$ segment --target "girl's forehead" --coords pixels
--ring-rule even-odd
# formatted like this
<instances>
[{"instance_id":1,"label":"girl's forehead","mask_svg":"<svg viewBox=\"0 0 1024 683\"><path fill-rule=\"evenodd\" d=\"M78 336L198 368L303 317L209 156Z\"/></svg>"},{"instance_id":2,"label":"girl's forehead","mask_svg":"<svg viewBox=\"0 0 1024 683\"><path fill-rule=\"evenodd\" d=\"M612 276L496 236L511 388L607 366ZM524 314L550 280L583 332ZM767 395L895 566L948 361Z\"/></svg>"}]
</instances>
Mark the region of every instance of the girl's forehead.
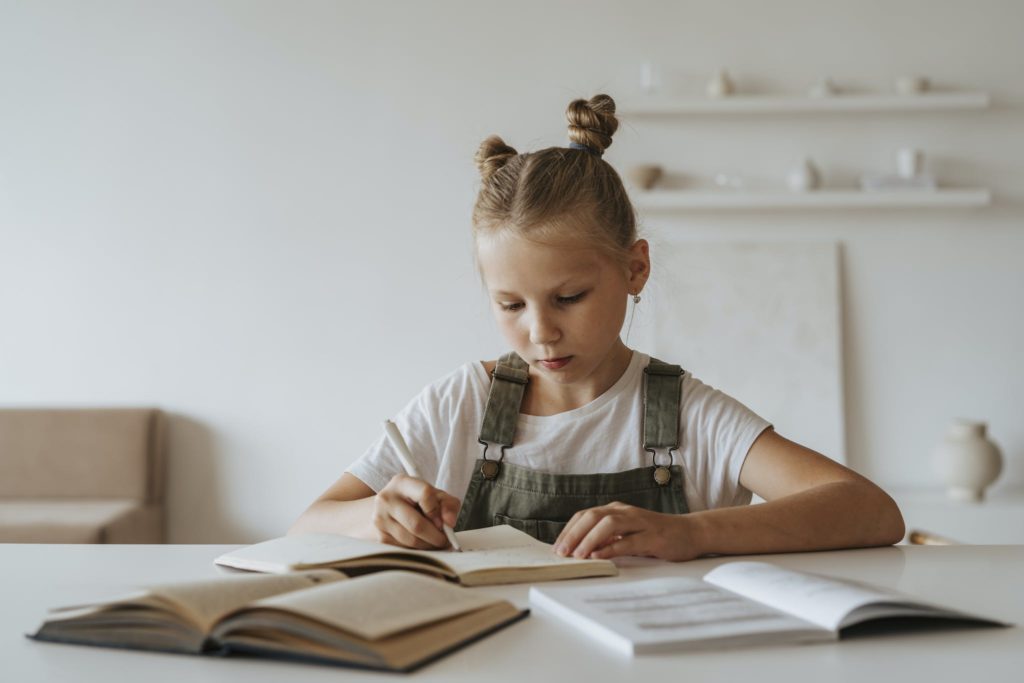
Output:
<instances>
[{"instance_id":1,"label":"girl's forehead","mask_svg":"<svg viewBox=\"0 0 1024 683\"><path fill-rule=\"evenodd\" d=\"M532 289L556 288L569 281L596 275L609 266L608 260L595 248L580 243L554 244L540 243L515 236L486 237L477 243L478 261L483 278L489 289L508 292Z\"/></svg>"},{"instance_id":2,"label":"girl's forehead","mask_svg":"<svg viewBox=\"0 0 1024 683\"><path fill-rule=\"evenodd\" d=\"M479 237L476 245L477 253L482 265L486 262L491 265L512 264L519 262L562 264L574 267L593 267L605 259L598 249L582 240L569 238L556 241L541 241L529 239L518 235L506 233L498 235Z\"/></svg>"}]
</instances>

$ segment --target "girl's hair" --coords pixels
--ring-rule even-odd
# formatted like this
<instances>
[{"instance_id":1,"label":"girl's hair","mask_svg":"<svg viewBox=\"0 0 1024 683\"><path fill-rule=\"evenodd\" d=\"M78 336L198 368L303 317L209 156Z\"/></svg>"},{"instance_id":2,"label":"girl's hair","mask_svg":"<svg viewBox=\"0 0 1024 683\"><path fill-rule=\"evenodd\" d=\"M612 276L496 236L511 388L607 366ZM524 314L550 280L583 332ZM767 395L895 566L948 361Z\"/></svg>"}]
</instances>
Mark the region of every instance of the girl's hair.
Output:
<instances>
[{"instance_id":1,"label":"girl's hair","mask_svg":"<svg viewBox=\"0 0 1024 683\"><path fill-rule=\"evenodd\" d=\"M566 111L570 141L584 148L550 147L539 151L520 154L496 135L489 136L480 146L475 158L483 180L472 215L474 240L483 235L513 234L541 243L562 243L568 238L579 238L618 261L624 261L629 249L637 238L635 214L619 175L600 155L611 145L613 135L618 128L614 99L600 93L589 100L578 99L571 102Z\"/></svg>"}]
</instances>

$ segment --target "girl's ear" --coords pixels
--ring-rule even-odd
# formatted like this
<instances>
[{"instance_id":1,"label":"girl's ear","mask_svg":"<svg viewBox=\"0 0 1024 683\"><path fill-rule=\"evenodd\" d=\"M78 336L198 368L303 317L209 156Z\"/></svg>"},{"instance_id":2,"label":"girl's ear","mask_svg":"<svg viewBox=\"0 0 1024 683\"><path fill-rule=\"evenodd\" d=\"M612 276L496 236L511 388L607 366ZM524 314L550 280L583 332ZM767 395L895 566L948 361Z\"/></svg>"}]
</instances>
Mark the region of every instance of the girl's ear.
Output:
<instances>
[{"instance_id":1,"label":"girl's ear","mask_svg":"<svg viewBox=\"0 0 1024 683\"><path fill-rule=\"evenodd\" d=\"M631 294L639 294L645 285L650 275L650 270L651 266L649 254L649 245L646 240L640 239L635 242L630 249L630 254L628 260L628 283Z\"/></svg>"}]
</instances>

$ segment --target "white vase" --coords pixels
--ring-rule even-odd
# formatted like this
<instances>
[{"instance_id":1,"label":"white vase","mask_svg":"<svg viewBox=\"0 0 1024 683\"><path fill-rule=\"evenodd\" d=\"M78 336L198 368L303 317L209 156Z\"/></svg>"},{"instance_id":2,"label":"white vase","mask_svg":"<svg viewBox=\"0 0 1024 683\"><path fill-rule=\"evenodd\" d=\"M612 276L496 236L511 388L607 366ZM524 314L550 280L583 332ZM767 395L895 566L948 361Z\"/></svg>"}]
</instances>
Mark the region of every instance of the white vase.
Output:
<instances>
[{"instance_id":1,"label":"white vase","mask_svg":"<svg viewBox=\"0 0 1024 683\"><path fill-rule=\"evenodd\" d=\"M722 69L717 72L706 84L706 94L712 98L721 98L733 94L735 90L734 84L726 70Z\"/></svg>"},{"instance_id":2,"label":"white vase","mask_svg":"<svg viewBox=\"0 0 1024 683\"><path fill-rule=\"evenodd\" d=\"M819 188L821 181L821 175L819 170L809 158L805 158L801 163L791 169L787 175L786 180L788 187L795 192L804 192Z\"/></svg>"},{"instance_id":3,"label":"white vase","mask_svg":"<svg viewBox=\"0 0 1024 683\"><path fill-rule=\"evenodd\" d=\"M998 446L986 436L986 423L959 419L953 421L948 428L945 436L936 448L933 455L935 462L945 481L948 496L956 500L971 502L981 502L984 497L984 489L996 480L1002 469L1002 458Z\"/></svg>"},{"instance_id":4,"label":"white vase","mask_svg":"<svg viewBox=\"0 0 1024 683\"><path fill-rule=\"evenodd\" d=\"M897 174L902 178L909 179L918 177L923 171L924 157L923 153L919 150L911 148L902 148L897 151L896 158Z\"/></svg>"}]
</instances>

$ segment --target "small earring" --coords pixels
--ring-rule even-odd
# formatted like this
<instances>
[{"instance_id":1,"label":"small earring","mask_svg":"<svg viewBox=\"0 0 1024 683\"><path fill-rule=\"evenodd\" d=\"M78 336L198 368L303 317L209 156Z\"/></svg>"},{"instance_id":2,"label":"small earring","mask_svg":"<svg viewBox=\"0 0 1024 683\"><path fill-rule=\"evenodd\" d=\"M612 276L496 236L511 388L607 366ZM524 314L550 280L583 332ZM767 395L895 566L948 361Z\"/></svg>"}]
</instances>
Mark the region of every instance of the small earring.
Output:
<instances>
[{"instance_id":1,"label":"small earring","mask_svg":"<svg viewBox=\"0 0 1024 683\"><path fill-rule=\"evenodd\" d=\"M633 295L633 301L634 305L639 304L641 300L641 298L639 294L638 293Z\"/></svg>"}]
</instances>

